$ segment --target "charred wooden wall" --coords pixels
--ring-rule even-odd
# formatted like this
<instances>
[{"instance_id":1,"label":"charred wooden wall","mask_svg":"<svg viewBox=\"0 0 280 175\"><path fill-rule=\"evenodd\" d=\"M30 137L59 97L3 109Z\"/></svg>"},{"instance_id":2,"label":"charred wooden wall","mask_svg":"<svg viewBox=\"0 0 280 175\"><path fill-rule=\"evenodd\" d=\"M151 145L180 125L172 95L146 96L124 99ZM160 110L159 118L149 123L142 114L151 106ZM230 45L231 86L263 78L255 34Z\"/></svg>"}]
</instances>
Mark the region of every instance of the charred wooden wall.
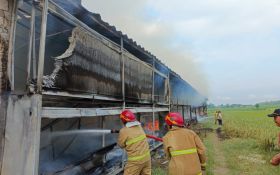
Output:
<instances>
[{"instance_id":1,"label":"charred wooden wall","mask_svg":"<svg viewBox=\"0 0 280 175\"><path fill-rule=\"evenodd\" d=\"M78 27L73 29L72 34L69 40L70 44L69 47L62 55L55 57L55 53L51 53L52 49L48 47L47 53L51 56L49 62L53 59L54 66L46 66L45 72L50 72L50 69L54 67L52 73L44 76L44 86L46 90L54 89L79 93L86 93L110 96L122 99L122 58L120 54L120 49L119 47L105 42L93 35ZM124 51L123 56L124 65L125 97L128 100L137 101L141 100L151 102L152 98L152 87L153 81L152 76L153 72L152 67L145 64L136 57ZM166 96L166 91L165 80L159 76L156 76L158 93L162 96ZM59 40L60 44L65 44L64 40ZM47 46L52 44L51 42L47 42Z\"/></svg>"},{"instance_id":2,"label":"charred wooden wall","mask_svg":"<svg viewBox=\"0 0 280 175\"><path fill-rule=\"evenodd\" d=\"M9 86L8 79L7 71L8 61L8 56L10 31L11 25L12 13L14 2L13 0L0 0L0 53L0 170L1 172L2 164L3 152L5 140L5 135L6 119L8 98L7 91L9 89L8 84Z\"/></svg>"},{"instance_id":3,"label":"charred wooden wall","mask_svg":"<svg viewBox=\"0 0 280 175\"><path fill-rule=\"evenodd\" d=\"M8 52L9 34L10 30L11 20L12 13L13 1L3 0L1 0L0 3L1 4L0 9L0 93L3 91L7 90L8 79L7 76L7 72Z\"/></svg>"}]
</instances>

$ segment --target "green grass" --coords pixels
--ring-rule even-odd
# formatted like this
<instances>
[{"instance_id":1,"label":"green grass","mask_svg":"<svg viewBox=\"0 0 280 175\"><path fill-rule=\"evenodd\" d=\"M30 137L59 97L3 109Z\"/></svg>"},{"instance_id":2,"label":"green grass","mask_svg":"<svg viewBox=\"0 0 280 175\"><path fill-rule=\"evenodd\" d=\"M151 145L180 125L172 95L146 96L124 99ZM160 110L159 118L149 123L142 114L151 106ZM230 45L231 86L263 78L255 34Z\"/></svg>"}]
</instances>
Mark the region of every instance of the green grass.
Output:
<instances>
[{"instance_id":1,"label":"green grass","mask_svg":"<svg viewBox=\"0 0 280 175\"><path fill-rule=\"evenodd\" d=\"M213 170L215 163L215 159L214 155L213 146L214 146L211 141L208 137L207 137L203 139L203 141L205 145L205 146L207 149L206 155L207 157L207 163L206 161L207 165L206 174L209 175L215 175L213 174Z\"/></svg>"},{"instance_id":2,"label":"green grass","mask_svg":"<svg viewBox=\"0 0 280 175\"><path fill-rule=\"evenodd\" d=\"M280 129L274 125L273 118L267 117L267 114L272 112L273 110L270 108L257 109L253 108L248 108L246 109L227 109L223 111L223 120L224 124L223 129L226 134L231 137L246 138L251 138L256 139L260 144L258 145L266 149L270 150L275 149L277 141L277 135Z\"/></svg>"},{"instance_id":3,"label":"green grass","mask_svg":"<svg viewBox=\"0 0 280 175\"><path fill-rule=\"evenodd\" d=\"M167 175L167 172L161 168L157 167L155 168L153 168L152 171L152 175Z\"/></svg>"},{"instance_id":4,"label":"green grass","mask_svg":"<svg viewBox=\"0 0 280 175\"><path fill-rule=\"evenodd\" d=\"M274 154L276 154L276 152L267 152L261 149L258 144L259 144L255 139L251 139L233 138L234 139L229 139L224 141L222 145L222 148L226 157L226 161L229 169L230 175L244 174L255 175L278 175L280 171L280 167L275 167L269 164L269 161L273 155Z\"/></svg>"},{"instance_id":5,"label":"green grass","mask_svg":"<svg viewBox=\"0 0 280 175\"><path fill-rule=\"evenodd\" d=\"M221 148L225 157L230 174L235 175L240 174L267 175L265 174L274 175L280 174L280 167L275 167L269 164L269 161L273 155L280 151L277 145L277 136L280 129L275 124L272 118L267 117L267 114L272 113L275 107L267 106L257 109L252 107L232 108L224 108L221 110L223 115L223 121L224 125L222 127L224 134L230 138L221 142ZM214 156L213 147L214 146L209 138L205 138L204 142L207 148L207 154L208 158L207 163L207 174L213 174L214 166L219 164L219 160L216 160ZM214 119L211 119L203 123L204 127L208 127L216 129L218 125L214 125ZM217 109L212 109L208 111L208 116L214 116L214 111Z\"/></svg>"}]
</instances>

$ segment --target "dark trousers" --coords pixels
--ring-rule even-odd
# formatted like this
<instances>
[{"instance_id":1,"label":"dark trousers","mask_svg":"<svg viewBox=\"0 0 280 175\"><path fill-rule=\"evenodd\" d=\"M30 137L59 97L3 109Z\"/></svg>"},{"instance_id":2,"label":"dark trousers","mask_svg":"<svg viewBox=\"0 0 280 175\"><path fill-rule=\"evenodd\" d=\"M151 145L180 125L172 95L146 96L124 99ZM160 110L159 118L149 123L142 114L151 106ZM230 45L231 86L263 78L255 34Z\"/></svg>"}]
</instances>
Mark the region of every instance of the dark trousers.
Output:
<instances>
[{"instance_id":1,"label":"dark trousers","mask_svg":"<svg viewBox=\"0 0 280 175\"><path fill-rule=\"evenodd\" d=\"M216 119L218 120L218 124L221 125L222 125L222 119Z\"/></svg>"}]
</instances>

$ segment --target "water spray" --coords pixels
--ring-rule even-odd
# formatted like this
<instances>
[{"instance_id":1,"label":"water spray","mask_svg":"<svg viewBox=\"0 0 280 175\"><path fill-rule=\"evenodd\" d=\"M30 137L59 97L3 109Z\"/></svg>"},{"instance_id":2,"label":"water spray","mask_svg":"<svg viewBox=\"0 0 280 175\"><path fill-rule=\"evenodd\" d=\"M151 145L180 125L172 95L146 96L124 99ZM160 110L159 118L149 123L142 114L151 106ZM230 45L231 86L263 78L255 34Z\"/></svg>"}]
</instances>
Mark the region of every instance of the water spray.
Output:
<instances>
[{"instance_id":1,"label":"water spray","mask_svg":"<svg viewBox=\"0 0 280 175\"><path fill-rule=\"evenodd\" d=\"M120 131L118 130L102 129L82 129L78 130L74 130L60 131L52 132L52 135L53 137L60 136L74 135L81 134L106 134L117 133Z\"/></svg>"},{"instance_id":2,"label":"water spray","mask_svg":"<svg viewBox=\"0 0 280 175\"><path fill-rule=\"evenodd\" d=\"M65 136L69 135L84 134L104 134L119 133L119 130L113 129L84 129L80 130L76 130L60 131L52 132L52 137ZM163 141L162 138L157 137L152 135L148 135L147 133L146 137L151 139L155 139L154 140L162 142Z\"/></svg>"}]
</instances>

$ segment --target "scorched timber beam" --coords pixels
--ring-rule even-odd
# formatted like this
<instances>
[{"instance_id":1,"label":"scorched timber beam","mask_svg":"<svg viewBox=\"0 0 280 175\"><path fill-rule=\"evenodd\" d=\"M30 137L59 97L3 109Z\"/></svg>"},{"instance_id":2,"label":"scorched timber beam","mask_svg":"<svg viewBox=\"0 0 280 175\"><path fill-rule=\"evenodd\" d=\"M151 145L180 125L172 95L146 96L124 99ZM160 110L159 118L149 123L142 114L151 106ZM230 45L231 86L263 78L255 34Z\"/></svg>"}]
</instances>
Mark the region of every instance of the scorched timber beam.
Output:
<instances>
[{"instance_id":1,"label":"scorched timber beam","mask_svg":"<svg viewBox=\"0 0 280 175\"><path fill-rule=\"evenodd\" d=\"M67 108L47 107L43 107L42 114L42 118L65 118L84 117L90 117L101 116L118 115L121 113L122 109L122 107L116 108ZM137 108L128 108L126 109L130 109L132 112L137 113L153 112L153 108L151 107L139 107ZM167 111L170 109L166 108L154 108L154 112L161 112Z\"/></svg>"}]
</instances>

